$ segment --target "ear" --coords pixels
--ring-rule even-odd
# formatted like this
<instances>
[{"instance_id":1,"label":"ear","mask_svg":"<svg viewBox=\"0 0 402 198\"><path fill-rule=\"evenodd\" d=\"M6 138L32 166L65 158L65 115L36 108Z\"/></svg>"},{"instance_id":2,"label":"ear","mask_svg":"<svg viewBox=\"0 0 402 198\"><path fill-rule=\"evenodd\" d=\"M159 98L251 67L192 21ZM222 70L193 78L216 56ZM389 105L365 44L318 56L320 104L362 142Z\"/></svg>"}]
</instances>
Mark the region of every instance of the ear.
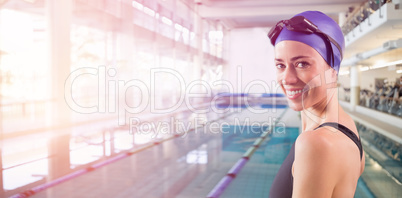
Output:
<instances>
[{"instance_id":1,"label":"ear","mask_svg":"<svg viewBox=\"0 0 402 198\"><path fill-rule=\"evenodd\" d=\"M338 77L338 73L335 69L331 68L330 71L331 69L331 73L333 76L333 78L337 79Z\"/></svg>"},{"instance_id":2,"label":"ear","mask_svg":"<svg viewBox=\"0 0 402 198\"><path fill-rule=\"evenodd\" d=\"M338 83L337 82L337 76L338 78L336 70L331 67L325 71L325 78L326 84Z\"/></svg>"}]
</instances>

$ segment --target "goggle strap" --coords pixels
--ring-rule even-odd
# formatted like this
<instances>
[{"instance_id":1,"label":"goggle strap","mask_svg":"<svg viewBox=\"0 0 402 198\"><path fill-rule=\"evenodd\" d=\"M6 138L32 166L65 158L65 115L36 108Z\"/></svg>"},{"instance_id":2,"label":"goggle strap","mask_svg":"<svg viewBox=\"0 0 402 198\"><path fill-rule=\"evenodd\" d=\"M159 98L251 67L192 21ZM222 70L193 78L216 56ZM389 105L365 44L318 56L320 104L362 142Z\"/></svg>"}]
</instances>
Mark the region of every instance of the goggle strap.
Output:
<instances>
[{"instance_id":1,"label":"goggle strap","mask_svg":"<svg viewBox=\"0 0 402 198\"><path fill-rule=\"evenodd\" d=\"M324 33L328 38L331 42L332 43L337 47L339 52L340 52L341 58L342 60L343 58L342 49L341 48L337 42L331 37L328 35Z\"/></svg>"}]
</instances>

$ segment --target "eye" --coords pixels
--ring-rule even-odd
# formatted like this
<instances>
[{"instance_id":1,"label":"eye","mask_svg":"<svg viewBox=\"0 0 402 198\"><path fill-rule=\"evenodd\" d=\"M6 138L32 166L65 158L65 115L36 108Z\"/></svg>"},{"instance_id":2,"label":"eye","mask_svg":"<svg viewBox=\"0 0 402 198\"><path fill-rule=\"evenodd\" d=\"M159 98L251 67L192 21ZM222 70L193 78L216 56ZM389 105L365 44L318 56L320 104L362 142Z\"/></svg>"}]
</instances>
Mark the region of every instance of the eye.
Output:
<instances>
[{"instance_id":1,"label":"eye","mask_svg":"<svg viewBox=\"0 0 402 198\"><path fill-rule=\"evenodd\" d=\"M278 63L276 65L277 70L278 69L284 69L286 66L284 64Z\"/></svg>"},{"instance_id":2,"label":"eye","mask_svg":"<svg viewBox=\"0 0 402 198\"><path fill-rule=\"evenodd\" d=\"M309 66L309 63L304 61L300 61L302 62L297 62L296 65L297 68L305 68Z\"/></svg>"}]
</instances>

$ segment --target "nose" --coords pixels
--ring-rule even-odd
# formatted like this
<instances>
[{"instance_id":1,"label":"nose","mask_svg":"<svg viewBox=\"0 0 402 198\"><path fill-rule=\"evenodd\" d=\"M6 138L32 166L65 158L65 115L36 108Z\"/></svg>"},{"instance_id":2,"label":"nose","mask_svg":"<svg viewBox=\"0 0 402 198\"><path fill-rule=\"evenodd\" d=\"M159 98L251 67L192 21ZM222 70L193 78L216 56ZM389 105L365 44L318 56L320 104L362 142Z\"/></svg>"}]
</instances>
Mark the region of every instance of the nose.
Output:
<instances>
[{"instance_id":1,"label":"nose","mask_svg":"<svg viewBox=\"0 0 402 198\"><path fill-rule=\"evenodd\" d=\"M281 78L282 84L294 84L296 83L298 79L296 70L295 69L295 68L290 67L286 67L286 68L283 72L281 76L282 76L282 80Z\"/></svg>"}]
</instances>

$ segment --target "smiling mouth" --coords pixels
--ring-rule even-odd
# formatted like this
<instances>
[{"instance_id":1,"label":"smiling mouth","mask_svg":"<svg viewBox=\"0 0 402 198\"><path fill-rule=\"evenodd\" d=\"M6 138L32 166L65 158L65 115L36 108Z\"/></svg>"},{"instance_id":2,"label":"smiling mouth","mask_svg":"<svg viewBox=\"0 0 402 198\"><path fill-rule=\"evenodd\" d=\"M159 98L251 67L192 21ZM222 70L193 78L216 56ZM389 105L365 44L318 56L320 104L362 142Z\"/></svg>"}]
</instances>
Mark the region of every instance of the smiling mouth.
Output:
<instances>
[{"instance_id":1,"label":"smiling mouth","mask_svg":"<svg viewBox=\"0 0 402 198\"><path fill-rule=\"evenodd\" d=\"M300 89L286 90L285 88L286 96L290 99L294 99L298 98L306 92L309 91L310 87L306 86Z\"/></svg>"},{"instance_id":2,"label":"smiling mouth","mask_svg":"<svg viewBox=\"0 0 402 198\"><path fill-rule=\"evenodd\" d=\"M290 90L288 91L287 89L286 94L289 96L294 96L294 95L302 93L303 89L299 89L301 90L295 90L291 91Z\"/></svg>"}]
</instances>

